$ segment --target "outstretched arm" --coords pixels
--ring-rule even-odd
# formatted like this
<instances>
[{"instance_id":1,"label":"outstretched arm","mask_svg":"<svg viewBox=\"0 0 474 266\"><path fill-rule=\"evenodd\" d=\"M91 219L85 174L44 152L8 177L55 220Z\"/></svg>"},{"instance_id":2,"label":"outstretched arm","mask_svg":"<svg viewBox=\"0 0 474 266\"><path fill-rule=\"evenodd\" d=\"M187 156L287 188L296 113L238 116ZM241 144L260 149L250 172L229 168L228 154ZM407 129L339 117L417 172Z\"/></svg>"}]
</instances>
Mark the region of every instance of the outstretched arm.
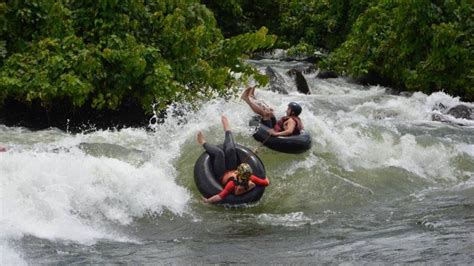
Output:
<instances>
[{"instance_id":1,"label":"outstretched arm","mask_svg":"<svg viewBox=\"0 0 474 266\"><path fill-rule=\"evenodd\" d=\"M270 182L269 183L269 178L267 177L264 179L259 178L253 175L250 178L250 179L254 184L262 186L268 186Z\"/></svg>"},{"instance_id":2,"label":"outstretched arm","mask_svg":"<svg viewBox=\"0 0 474 266\"><path fill-rule=\"evenodd\" d=\"M220 201L223 199L218 195L220 194L217 194L209 198L207 198L203 197L204 204L205 203L215 203Z\"/></svg>"},{"instance_id":3,"label":"outstretched arm","mask_svg":"<svg viewBox=\"0 0 474 266\"><path fill-rule=\"evenodd\" d=\"M209 198L203 198L203 201L206 203L216 203L220 201L226 197L227 195L231 194L234 189L234 182L228 182L224 188L220 193L213 196Z\"/></svg>"}]
</instances>

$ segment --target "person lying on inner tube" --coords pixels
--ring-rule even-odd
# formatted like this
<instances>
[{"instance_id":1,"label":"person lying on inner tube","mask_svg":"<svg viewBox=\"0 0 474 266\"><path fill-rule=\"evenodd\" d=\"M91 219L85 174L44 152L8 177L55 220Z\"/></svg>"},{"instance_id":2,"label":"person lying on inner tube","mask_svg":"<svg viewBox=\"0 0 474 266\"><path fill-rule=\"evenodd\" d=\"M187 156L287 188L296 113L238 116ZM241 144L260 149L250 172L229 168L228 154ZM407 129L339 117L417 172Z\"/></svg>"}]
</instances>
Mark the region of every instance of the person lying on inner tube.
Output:
<instances>
[{"instance_id":1,"label":"person lying on inner tube","mask_svg":"<svg viewBox=\"0 0 474 266\"><path fill-rule=\"evenodd\" d=\"M197 141L206 151L210 156L212 160L212 167L216 176L220 177L224 188L219 194L213 196L208 199L204 198L204 202L209 203L214 203L221 200L231 193L239 195L251 190L257 185L267 186L269 184L268 177L263 180L253 175L250 165L243 163L239 164L235 144L228 120L226 116L222 115L221 120L225 134L224 144L222 148L206 142L202 133L199 131L197 135Z\"/></svg>"},{"instance_id":2,"label":"person lying on inner tube","mask_svg":"<svg viewBox=\"0 0 474 266\"><path fill-rule=\"evenodd\" d=\"M274 110L265 103L256 99L255 96L255 86L252 87L248 87L243 93L241 97L250 107L254 112L262 117L261 123L269 127L268 133L273 136L286 136L299 135L303 128L303 124L299 116L302 111L302 107L298 103L294 102L290 102L286 111L286 115L279 120L277 122L273 112Z\"/></svg>"},{"instance_id":3,"label":"person lying on inner tube","mask_svg":"<svg viewBox=\"0 0 474 266\"><path fill-rule=\"evenodd\" d=\"M269 185L269 178L261 179L257 177L252 174L252 169L249 164L245 163L241 163L235 171L230 171L226 172L222 178L222 182L224 189L219 193L209 198L203 198L204 203L215 203L220 201L230 194L239 195L243 194L253 189L256 185L265 186Z\"/></svg>"}]
</instances>

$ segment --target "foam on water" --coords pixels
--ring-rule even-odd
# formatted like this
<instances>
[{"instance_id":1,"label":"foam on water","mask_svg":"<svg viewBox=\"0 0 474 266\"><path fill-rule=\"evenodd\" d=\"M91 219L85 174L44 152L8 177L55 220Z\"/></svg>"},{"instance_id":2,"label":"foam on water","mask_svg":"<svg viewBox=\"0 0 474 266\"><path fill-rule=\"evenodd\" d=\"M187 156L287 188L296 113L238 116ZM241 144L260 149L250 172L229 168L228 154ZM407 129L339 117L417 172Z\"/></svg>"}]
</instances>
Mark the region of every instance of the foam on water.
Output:
<instances>
[{"instance_id":1,"label":"foam on water","mask_svg":"<svg viewBox=\"0 0 474 266\"><path fill-rule=\"evenodd\" d=\"M433 180L448 180L455 181L458 174L452 165L452 161L462 153L472 154L470 147L460 146L447 139L437 139L433 137L431 143L425 143L412 134L405 133L398 131L398 125L415 128L424 123L441 124L430 119L436 104L442 101L452 105L458 103L443 93L434 94L430 96L420 93L416 93L411 97L401 97L387 96L381 99L367 101L351 106L344 106L350 110L340 110L335 112L322 114L314 117L316 121L310 129L320 137L314 139L323 149L335 154L343 167L348 170L359 168L366 168L370 169L393 166L407 170L421 177ZM357 95L360 91L353 91Z\"/></svg>"},{"instance_id":2,"label":"foam on water","mask_svg":"<svg viewBox=\"0 0 474 266\"><path fill-rule=\"evenodd\" d=\"M112 229L111 225L129 225L134 219L150 215L159 215L166 209L178 215L185 214L187 203L190 197L189 192L175 183L172 171L167 171L171 166L161 165L161 167L148 163L138 167L113 158L91 157L75 147L66 152L11 151L3 154L0 163L0 170L2 178L0 198L2 203L2 215L0 219L0 235L15 237L30 235L46 239L61 239L90 244L99 239L112 239L118 241L129 241L129 238Z\"/></svg>"},{"instance_id":3,"label":"foam on water","mask_svg":"<svg viewBox=\"0 0 474 266\"><path fill-rule=\"evenodd\" d=\"M261 145L251 138L252 130L248 125L253 113L243 101L233 99L229 101L212 100L196 110L188 106L179 106L168 109L169 117L162 124L151 124L152 131L141 129L101 130L73 135L53 129L35 132L20 128L0 127L0 144L8 148L7 153L0 153L0 250L5 256L7 264L22 264L21 252L9 245L9 241L28 235L43 239L92 244L103 239L115 241L140 241L120 229L141 218L159 219L165 211L178 216L190 214L191 219L195 219L192 198L196 196L183 186L176 163L188 150L203 149L195 141L196 133L201 130L208 142L218 144L224 139L220 118L223 113L227 116L237 141L253 149ZM273 107L278 117L284 115L288 102L297 101L303 106L302 119L308 132L312 135L313 147L306 153L292 157L267 156L266 160L276 160L275 164L285 164L284 169L278 169L279 181L304 173L326 174L326 181L334 178L372 195L377 187L331 171L335 168L347 171L400 168L436 187L440 183L449 183L454 191L473 191L472 167L458 168L459 158L468 163L474 161L474 145L442 134L431 135L429 129L457 128L461 121L468 130L473 122L450 118L455 125L432 121L432 115L437 113L440 104L449 108L463 103L458 99L442 93L428 94L416 93L408 97L388 95L385 88L376 86L367 88L347 83L342 79L320 80L311 75L306 75L312 95L302 95L293 90L287 95L280 95L263 88L257 89L256 96ZM324 223L328 215L310 215L293 209L287 213L279 208L277 214L263 213L258 215L258 222L267 225L290 227ZM91 154L79 148L81 143L107 143L143 152L147 160L137 165L117 156ZM285 192L275 190L288 188L274 184L272 194L277 196ZM327 209L326 202L321 200L321 209ZM180 111L182 116L174 116L175 111ZM420 197L425 197L425 193L415 193ZM303 186L301 193L308 193Z\"/></svg>"},{"instance_id":4,"label":"foam on water","mask_svg":"<svg viewBox=\"0 0 474 266\"><path fill-rule=\"evenodd\" d=\"M302 212L293 212L295 213L279 214L264 214L258 215L258 223L265 225L279 226L292 227L298 227L306 225L311 225L320 224L327 220L323 219L314 220L307 216Z\"/></svg>"},{"instance_id":5,"label":"foam on water","mask_svg":"<svg viewBox=\"0 0 474 266\"><path fill-rule=\"evenodd\" d=\"M305 129L313 135L313 149L316 153L327 152L334 154L340 165L349 171L359 168L370 169L389 167L397 167L408 171L432 182L445 181L456 182L460 176L466 176L452 164L460 155L465 154L473 157L474 152L471 145L453 141L448 138L429 137L428 141L415 135L398 130L399 125L406 127L417 128L426 124L431 124L437 127L450 126L431 119L436 106L440 104L451 107L461 103L458 99L441 92L428 95L421 93L414 93L411 97L392 96L384 93L385 89L377 86L362 90L355 89L355 85L347 85L346 89L336 86L341 90L336 93L340 98L333 96L332 100L342 109L329 111L317 103L327 100L327 95L303 95L291 90L289 95L282 95L263 89L258 89L256 93L257 98L264 99L266 103L273 107L277 116L283 116L288 102L296 101L302 104L304 110L301 116L305 124ZM224 112L229 118L234 132L238 135L250 136L248 121L251 117L252 113L245 103L237 101L226 102L216 101L202 108L191 120L197 121L192 126L188 126L193 133L201 128L219 129L219 114ZM316 162L313 152L303 160L298 162L289 169L289 175L302 167L314 167ZM325 90L326 86L324 82L308 80L310 85ZM221 140L219 133L214 136ZM203 121L202 117L208 118Z\"/></svg>"},{"instance_id":6,"label":"foam on water","mask_svg":"<svg viewBox=\"0 0 474 266\"><path fill-rule=\"evenodd\" d=\"M26 261L24 261L21 255L17 251L13 249L6 243L0 240L0 265L15 265L19 266L28 265Z\"/></svg>"}]
</instances>

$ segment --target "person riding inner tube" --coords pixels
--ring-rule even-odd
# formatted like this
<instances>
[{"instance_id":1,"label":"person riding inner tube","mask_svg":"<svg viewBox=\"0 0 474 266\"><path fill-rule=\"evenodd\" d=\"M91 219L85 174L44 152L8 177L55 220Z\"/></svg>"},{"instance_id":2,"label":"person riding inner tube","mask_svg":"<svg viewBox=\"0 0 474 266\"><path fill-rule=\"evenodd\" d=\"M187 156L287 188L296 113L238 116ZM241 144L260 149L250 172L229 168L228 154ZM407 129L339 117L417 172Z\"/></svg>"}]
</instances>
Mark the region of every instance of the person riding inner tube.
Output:
<instances>
[{"instance_id":1,"label":"person riding inner tube","mask_svg":"<svg viewBox=\"0 0 474 266\"><path fill-rule=\"evenodd\" d=\"M270 107L265 103L256 99L255 96L255 86L253 87L248 87L243 93L241 97L249 106L254 112L262 117L261 123L268 127L268 133L272 136L288 136L299 135L304 128L303 124L299 116L302 111L302 107L298 103L294 102L290 102L286 111L286 115L277 121L273 112L273 108Z\"/></svg>"},{"instance_id":2,"label":"person riding inner tube","mask_svg":"<svg viewBox=\"0 0 474 266\"><path fill-rule=\"evenodd\" d=\"M233 194L237 196L244 194L255 188L257 185L262 186L268 186L269 182L268 178L262 179L252 174L253 173L252 169L249 164L245 163L241 163L235 171L229 171L225 173L222 179L222 183L224 188L221 192L209 198L202 197L205 203L215 203L219 202L223 199L225 199L228 195Z\"/></svg>"},{"instance_id":3,"label":"person riding inner tube","mask_svg":"<svg viewBox=\"0 0 474 266\"><path fill-rule=\"evenodd\" d=\"M251 108L251 109L261 117L260 124L256 131L253 135L256 140L261 142L266 146L274 150L287 153L301 153L311 148L312 141L309 133L304 131L304 127L299 116L302 111L302 106L295 102L290 102L286 111L286 115L277 121L273 113L273 109L263 102L256 99L254 95L255 93L255 87L249 87L244 92L241 97Z\"/></svg>"},{"instance_id":4,"label":"person riding inner tube","mask_svg":"<svg viewBox=\"0 0 474 266\"><path fill-rule=\"evenodd\" d=\"M253 136L256 140L262 142L262 144L269 148L280 152L289 153L293 154L302 153L310 149L312 144L312 139L310 135L305 131L301 131L300 135L284 136L279 137L271 136L269 133L270 128L269 128L263 124L259 124Z\"/></svg>"},{"instance_id":5,"label":"person riding inner tube","mask_svg":"<svg viewBox=\"0 0 474 266\"><path fill-rule=\"evenodd\" d=\"M258 157L249 150L240 145L236 146L226 117L222 115L222 122L225 133L225 140L222 148L218 146L207 143L204 139L203 133L199 132L197 136L197 142L202 145L206 151L198 160L195 166L195 180L199 190L204 196L203 201L206 203L228 203L232 204L249 203L259 200L263 193L262 187L269 186L269 180L265 177L265 173L263 165ZM216 190L215 180L219 183L219 191ZM258 175L253 175L255 169L258 173ZM212 166L206 166L206 162Z\"/></svg>"}]
</instances>

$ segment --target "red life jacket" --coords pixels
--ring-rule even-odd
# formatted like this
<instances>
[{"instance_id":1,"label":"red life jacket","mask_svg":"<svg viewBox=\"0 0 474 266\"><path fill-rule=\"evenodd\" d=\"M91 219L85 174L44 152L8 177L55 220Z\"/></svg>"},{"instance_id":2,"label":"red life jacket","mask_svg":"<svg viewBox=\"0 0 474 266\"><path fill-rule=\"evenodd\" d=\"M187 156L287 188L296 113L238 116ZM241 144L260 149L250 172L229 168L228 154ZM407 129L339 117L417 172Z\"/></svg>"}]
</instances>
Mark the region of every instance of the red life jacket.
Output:
<instances>
[{"instance_id":1,"label":"red life jacket","mask_svg":"<svg viewBox=\"0 0 474 266\"><path fill-rule=\"evenodd\" d=\"M278 121L274 127L274 130L278 132L284 131L284 124L287 120L291 118L292 119L296 122L296 125L294 130L291 135L299 135L303 129L303 125L299 117L295 116L284 116Z\"/></svg>"}]
</instances>

